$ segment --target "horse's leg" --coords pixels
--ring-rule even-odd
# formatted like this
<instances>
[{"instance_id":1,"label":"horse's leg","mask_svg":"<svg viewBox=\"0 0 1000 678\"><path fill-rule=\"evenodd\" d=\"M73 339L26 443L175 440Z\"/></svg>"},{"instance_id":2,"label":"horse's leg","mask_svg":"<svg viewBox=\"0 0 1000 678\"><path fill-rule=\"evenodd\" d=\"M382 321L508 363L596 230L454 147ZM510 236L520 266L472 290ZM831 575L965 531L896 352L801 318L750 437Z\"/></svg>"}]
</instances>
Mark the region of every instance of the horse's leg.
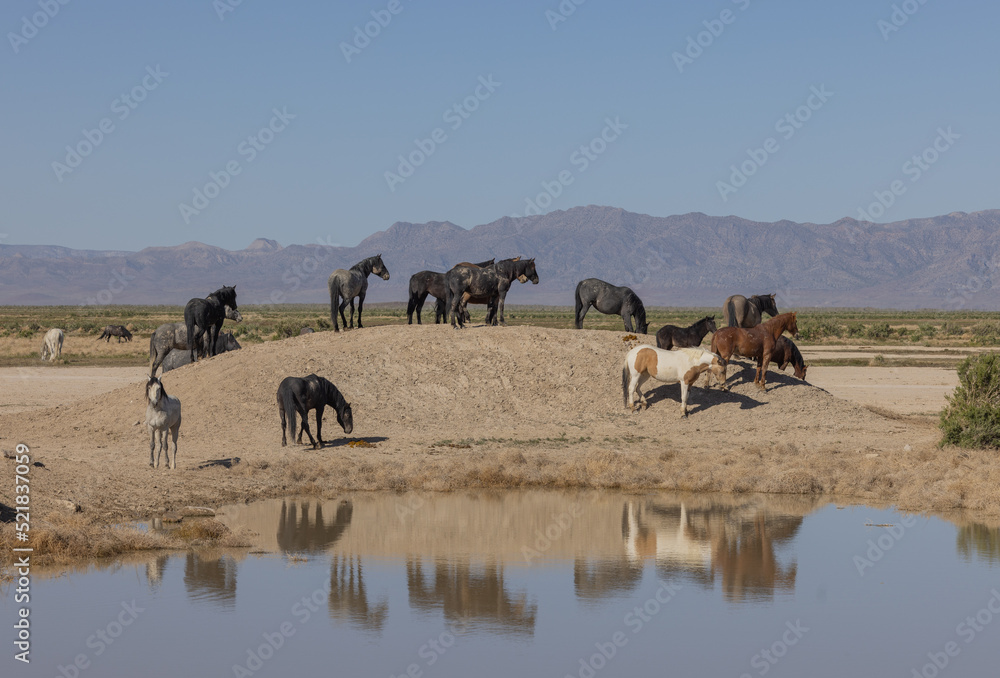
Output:
<instances>
[{"instance_id":1,"label":"horse's leg","mask_svg":"<svg viewBox=\"0 0 1000 678\"><path fill-rule=\"evenodd\" d=\"M316 449L323 446L321 431L322 429L322 419L325 406L324 404L319 404L316 409L316 425L317 431L316 438L318 442L317 446L314 442L314 449Z\"/></svg>"},{"instance_id":2,"label":"horse's leg","mask_svg":"<svg viewBox=\"0 0 1000 678\"><path fill-rule=\"evenodd\" d=\"M287 446L286 431L286 414L284 408L280 402L278 407L281 427L282 433L282 447Z\"/></svg>"},{"instance_id":3,"label":"horse's leg","mask_svg":"<svg viewBox=\"0 0 1000 678\"><path fill-rule=\"evenodd\" d=\"M435 324L447 323L447 305L445 299L436 298L435 307Z\"/></svg>"},{"instance_id":4,"label":"horse's leg","mask_svg":"<svg viewBox=\"0 0 1000 678\"><path fill-rule=\"evenodd\" d=\"M362 327L362 311L364 299L366 294L364 290L358 295L358 328L361 329Z\"/></svg>"},{"instance_id":5,"label":"horse's leg","mask_svg":"<svg viewBox=\"0 0 1000 678\"><path fill-rule=\"evenodd\" d=\"M306 433L314 450L317 448L316 442L309 428L308 421L308 410L306 410L301 413L302 417L300 434L299 435L299 441L301 444L301 437L302 431Z\"/></svg>"},{"instance_id":6,"label":"horse's leg","mask_svg":"<svg viewBox=\"0 0 1000 678\"><path fill-rule=\"evenodd\" d=\"M642 394L641 387L649 380L650 376L647 372L644 372L639 374L636 383L635 391L638 396L640 404L648 409L648 403L646 397Z\"/></svg>"},{"instance_id":7,"label":"horse's leg","mask_svg":"<svg viewBox=\"0 0 1000 678\"><path fill-rule=\"evenodd\" d=\"M634 332L631 316L630 309L626 308L623 303L621 314L624 324L626 331L630 333Z\"/></svg>"},{"instance_id":8,"label":"horse's leg","mask_svg":"<svg viewBox=\"0 0 1000 678\"><path fill-rule=\"evenodd\" d=\"M766 373L771 357L771 353L773 349L773 342L769 343L765 341L762 353L761 364L759 372L759 387L762 391L766 391Z\"/></svg>"},{"instance_id":9,"label":"horse's leg","mask_svg":"<svg viewBox=\"0 0 1000 678\"><path fill-rule=\"evenodd\" d=\"M338 324L337 313L339 302L339 292L333 290L331 285L330 294L330 308L331 320L333 323L335 332L339 332L340 328Z\"/></svg>"},{"instance_id":10,"label":"horse's leg","mask_svg":"<svg viewBox=\"0 0 1000 678\"><path fill-rule=\"evenodd\" d=\"M179 432L179 423L170 428L170 433L173 444L173 455L171 458L168 453L168 461L170 461L169 468L172 469L176 469L177 444Z\"/></svg>"},{"instance_id":11,"label":"horse's leg","mask_svg":"<svg viewBox=\"0 0 1000 678\"><path fill-rule=\"evenodd\" d=\"M353 296L350 301L350 328L353 329L354 327L355 303Z\"/></svg>"},{"instance_id":12,"label":"horse's leg","mask_svg":"<svg viewBox=\"0 0 1000 678\"><path fill-rule=\"evenodd\" d=\"M688 397L689 387L685 379L682 378L680 381L681 397L681 412L682 418L687 418L688 414L687 409L687 401Z\"/></svg>"},{"instance_id":13,"label":"horse's leg","mask_svg":"<svg viewBox=\"0 0 1000 678\"><path fill-rule=\"evenodd\" d=\"M344 329L348 329L348 324L346 316L344 311L347 307L349 302L350 301L352 309L352 322L353 320L353 300L347 300L349 299L344 298L341 302L339 308L340 315ZM353 328L353 321L352 326Z\"/></svg>"},{"instance_id":14,"label":"horse's leg","mask_svg":"<svg viewBox=\"0 0 1000 678\"><path fill-rule=\"evenodd\" d=\"M584 319L590 308L590 303L581 301L579 305L581 308L577 311L576 316L576 325L577 329L582 329Z\"/></svg>"},{"instance_id":15,"label":"horse's leg","mask_svg":"<svg viewBox=\"0 0 1000 678\"><path fill-rule=\"evenodd\" d=\"M150 459L149 464L151 468L155 468L154 461L154 454L156 438L156 431L152 427L148 427L149 432L150 436Z\"/></svg>"}]
</instances>

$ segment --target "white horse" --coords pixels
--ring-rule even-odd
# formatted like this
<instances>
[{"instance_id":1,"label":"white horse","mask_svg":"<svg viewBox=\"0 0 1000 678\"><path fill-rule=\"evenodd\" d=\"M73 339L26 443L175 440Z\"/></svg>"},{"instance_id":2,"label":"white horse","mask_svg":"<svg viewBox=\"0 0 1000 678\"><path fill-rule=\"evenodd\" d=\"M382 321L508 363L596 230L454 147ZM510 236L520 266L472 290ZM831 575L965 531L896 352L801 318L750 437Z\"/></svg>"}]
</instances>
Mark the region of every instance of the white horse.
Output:
<instances>
[{"instance_id":1,"label":"white horse","mask_svg":"<svg viewBox=\"0 0 1000 678\"><path fill-rule=\"evenodd\" d=\"M45 334L41 351L41 359L52 361L61 356L61 352L64 339L64 332L62 329L52 328Z\"/></svg>"},{"instance_id":2,"label":"white horse","mask_svg":"<svg viewBox=\"0 0 1000 678\"><path fill-rule=\"evenodd\" d=\"M681 391L681 417L687 417L687 401L689 388L704 371L710 370L718 378L723 375L725 368L718 355L700 348L681 348L667 351L643 344L633 348L626 356L622 372L623 397L626 406L631 410L635 409L637 397L641 406L648 406L646 399L638 389L651 377L666 383L680 382Z\"/></svg>"},{"instance_id":3,"label":"white horse","mask_svg":"<svg viewBox=\"0 0 1000 678\"><path fill-rule=\"evenodd\" d=\"M166 393L160 380L155 377L150 377L146 386L146 396L147 406L145 423L150 434L150 467L158 467L161 452L166 454L167 468L176 469L177 442L181 420L181 404L178 398L170 396ZM172 464L167 437L169 431L173 441L173 460ZM160 445L154 464L154 452L158 436Z\"/></svg>"}]
</instances>

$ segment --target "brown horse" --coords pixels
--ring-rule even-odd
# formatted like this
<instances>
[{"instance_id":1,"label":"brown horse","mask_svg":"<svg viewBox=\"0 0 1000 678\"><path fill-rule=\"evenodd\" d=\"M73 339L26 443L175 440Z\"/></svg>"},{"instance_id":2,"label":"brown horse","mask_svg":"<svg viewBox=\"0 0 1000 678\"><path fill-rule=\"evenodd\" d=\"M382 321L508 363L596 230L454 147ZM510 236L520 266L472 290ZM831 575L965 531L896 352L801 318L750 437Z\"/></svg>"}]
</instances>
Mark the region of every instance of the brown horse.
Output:
<instances>
[{"instance_id":1,"label":"brown horse","mask_svg":"<svg viewBox=\"0 0 1000 678\"><path fill-rule=\"evenodd\" d=\"M791 364L793 368L795 377L805 381L807 368L801 353L793 341L784 336L780 336L777 340L772 355L772 361L778 365L778 370L783 371L787 365Z\"/></svg>"},{"instance_id":2,"label":"brown horse","mask_svg":"<svg viewBox=\"0 0 1000 678\"><path fill-rule=\"evenodd\" d=\"M764 323L748 329L733 327L720 328L712 337L711 352L718 354L726 367L733 354L757 360L757 372L754 382L762 390L766 390L766 372L779 337L786 331L795 336L797 335L796 313L792 312L778 315ZM722 386L723 390L727 388L724 380Z\"/></svg>"}]
</instances>

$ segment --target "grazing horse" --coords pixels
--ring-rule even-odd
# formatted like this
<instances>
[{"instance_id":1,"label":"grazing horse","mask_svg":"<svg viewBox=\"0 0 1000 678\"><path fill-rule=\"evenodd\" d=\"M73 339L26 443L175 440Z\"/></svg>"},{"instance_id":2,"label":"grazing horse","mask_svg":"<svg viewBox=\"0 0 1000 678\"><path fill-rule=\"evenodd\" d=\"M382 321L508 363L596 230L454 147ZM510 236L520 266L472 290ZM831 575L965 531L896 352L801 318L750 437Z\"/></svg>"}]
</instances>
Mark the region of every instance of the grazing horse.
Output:
<instances>
[{"instance_id":1,"label":"grazing horse","mask_svg":"<svg viewBox=\"0 0 1000 678\"><path fill-rule=\"evenodd\" d=\"M187 351L188 347L188 334L186 325L182 323L167 323L158 327L150 339L150 350L151 370L150 375L154 376L168 354L173 350ZM243 319L239 311L226 306L225 311L225 318L239 322ZM199 357L204 357L207 353L203 336L202 344L199 348Z\"/></svg>"},{"instance_id":2,"label":"grazing horse","mask_svg":"<svg viewBox=\"0 0 1000 678\"><path fill-rule=\"evenodd\" d=\"M700 346L704 338L709 332L717 332L714 316L707 316L684 329L671 325L665 325L656 333L657 347L668 351L675 347L695 347Z\"/></svg>"},{"instance_id":3,"label":"grazing horse","mask_svg":"<svg viewBox=\"0 0 1000 678\"><path fill-rule=\"evenodd\" d=\"M57 328L52 328L44 335L42 348L40 354L42 360L54 361L61 356L61 352L64 339L64 330Z\"/></svg>"},{"instance_id":4,"label":"grazing horse","mask_svg":"<svg viewBox=\"0 0 1000 678\"><path fill-rule=\"evenodd\" d=\"M703 371L710 370L718 379L720 374L724 374L725 368L718 355L700 348L681 348L669 351L642 344L633 348L626 356L622 372L622 387L625 406L632 410L636 407L636 398L643 407L649 405L639 389L650 377L666 383L679 382L681 391L681 416L687 418L687 405L688 391Z\"/></svg>"},{"instance_id":5,"label":"grazing horse","mask_svg":"<svg viewBox=\"0 0 1000 678\"><path fill-rule=\"evenodd\" d=\"M432 271L426 270L412 275L409 284L409 299L407 309L408 324L413 324L413 315L416 311L417 324L421 324L421 311L428 295L434 296L436 300L435 311L435 325L447 320L446 304L447 292L445 281L446 274ZM494 264L495 258L472 265L478 268L483 268ZM463 263L457 265L468 265Z\"/></svg>"},{"instance_id":6,"label":"grazing horse","mask_svg":"<svg viewBox=\"0 0 1000 678\"><path fill-rule=\"evenodd\" d=\"M768 295L754 295L748 299L741 295L734 295L727 298L723 308L723 318L725 326L749 328L760 324L764 313L773 317L779 314L775 301L775 294Z\"/></svg>"},{"instance_id":7,"label":"grazing horse","mask_svg":"<svg viewBox=\"0 0 1000 678\"><path fill-rule=\"evenodd\" d=\"M351 312L350 323L350 329L354 328L354 298L358 297L358 329L363 328L361 319L363 304L368 286L367 277L373 273L379 276L384 280L390 280L390 275L379 254L365 259L352 266L349 270L337 269L329 276L328 283L330 298L331 317L336 332L340 331L337 319L338 309L345 329L348 329L348 323L344 311L349 303Z\"/></svg>"},{"instance_id":8,"label":"grazing horse","mask_svg":"<svg viewBox=\"0 0 1000 678\"><path fill-rule=\"evenodd\" d=\"M145 392L147 405L145 422L150 435L150 467L159 467L160 454L166 454L167 468L176 469L177 443L181 418L181 404L178 398L169 396L158 378L152 376L148 379ZM169 432L173 442L173 457L171 458L167 437ZM159 451L157 452L154 466L154 449L159 438Z\"/></svg>"},{"instance_id":9,"label":"grazing horse","mask_svg":"<svg viewBox=\"0 0 1000 678\"><path fill-rule=\"evenodd\" d=\"M304 378L286 377L279 385L277 392L277 402L282 430L282 446L286 446L286 417L291 439L296 443L296 412L302 417L302 429L298 434L297 442L301 445L302 431L306 432L314 450L323 445L321 433L324 408L328 405L334 408L337 414L337 421L348 436L353 430L353 417L351 407L339 390L328 380L315 374L311 374ZM311 408L316 410L316 439L313 438L308 425L308 412Z\"/></svg>"},{"instance_id":10,"label":"grazing horse","mask_svg":"<svg viewBox=\"0 0 1000 678\"><path fill-rule=\"evenodd\" d=\"M227 307L231 308L233 312L238 312L235 289L235 285L230 287L223 286L203 299L195 298L188 301L184 310L184 319L187 331L188 347L191 357L191 363L197 359L195 353L197 344L203 333L207 333L207 356L215 356L215 346L222 326L227 316Z\"/></svg>"},{"instance_id":11,"label":"grazing horse","mask_svg":"<svg viewBox=\"0 0 1000 678\"><path fill-rule=\"evenodd\" d=\"M797 333L796 312L778 315L759 325L748 329L731 327L723 328L716 332L712 340L711 350L719 355L725 368L733 354L757 360L757 370L754 382L762 390L766 390L766 372L778 339L786 330L795 337ZM721 382L723 390L726 390L725 377Z\"/></svg>"},{"instance_id":12,"label":"grazing horse","mask_svg":"<svg viewBox=\"0 0 1000 678\"><path fill-rule=\"evenodd\" d=\"M613 315L621 315L626 331L646 334L648 329L645 309L639 297L628 287L618 287L596 278L589 278L578 283L575 293L575 327L581 330L584 318L592 304L601 313ZM633 330L633 317L636 322Z\"/></svg>"},{"instance_id":13,"label":"grazing horse","mask_svg":"<svg viewBox=\"0 0 1000 678\"><path fill-rule=\"evenodd\" d=\"M105 339L106 343L110 342L110 338L113 336L118 338L117 343L120 343L123 338L128 342L132 340L133 335L129 332L125 326L121 325L108 325L103 330L102 334L97 339Z\"/></svg>"},{"instance_id":14,"label":"grazing horse","mask_svg":"<svg viewBox=\"0 0 1000 678\"><path fill-rule=\"evenodd\" d=\"M167 353L166 357L162 362L162 374L185 365L191 364L190 356L186 350L172 350ZM232 332L224 332L219 335L216 346L216 354L241 349L240 345Z\"/></svg>"},{"instance_id":15,"label":"grazing horse","mask_svg":"<svg viewBox=\"0 0 1000 678\"><path fill-rule=\"evenodd\" d=\"M805 381L807 368L801 353L793 341L782 335L776 340L774 349L772 352L772 361L776 363L779 371L784 371L785 367L790 364L793 366L794 376L800 380Z\"/></svg>"},{"instance_id":16,"label":"grazing horse","mask_svg":"<svg viewBox=\"0 0 1000 678\"><path fill-rule=\"evenodd\" d=\"M485 268L478 268L460 265L453 268L446 275L447 301L452 327L465 328L465 306L474 299L495 300L497 307L495 315L487 317L487 324L506 324L503 313L506 296L514 279L524 284L530 280L533 284L538 284L539 280L535 267L534 258L525 260L519 258L503 260Z\"/></svg>"}]
</instances>

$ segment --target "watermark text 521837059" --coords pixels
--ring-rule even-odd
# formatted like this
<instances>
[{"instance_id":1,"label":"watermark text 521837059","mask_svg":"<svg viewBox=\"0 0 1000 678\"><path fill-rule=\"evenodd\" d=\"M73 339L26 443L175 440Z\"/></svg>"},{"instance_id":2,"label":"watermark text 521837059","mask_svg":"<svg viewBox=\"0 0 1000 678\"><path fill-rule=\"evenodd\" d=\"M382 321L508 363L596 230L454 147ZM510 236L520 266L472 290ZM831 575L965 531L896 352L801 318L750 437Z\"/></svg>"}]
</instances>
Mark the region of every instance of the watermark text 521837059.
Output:
<instances>
[{"instance_id":1,"label":"watermark text 521837059","mask_svg":"<svg viewBox=\"0 0 1000 678\"><path fill-rule=\"evenodd\" d=\"M13 627L15 634L14 642L16 659L25 663L30 663L30 607L30 554L32 549L27 546L30 523L29 509L30 505L30 449L24 444L16 445L14 488L15 496L15 525L17 543L24 545L13 547L14 553L16 582L14 600L19 606L16 612L17 617Z\"/></svg>"}]
</instances>

